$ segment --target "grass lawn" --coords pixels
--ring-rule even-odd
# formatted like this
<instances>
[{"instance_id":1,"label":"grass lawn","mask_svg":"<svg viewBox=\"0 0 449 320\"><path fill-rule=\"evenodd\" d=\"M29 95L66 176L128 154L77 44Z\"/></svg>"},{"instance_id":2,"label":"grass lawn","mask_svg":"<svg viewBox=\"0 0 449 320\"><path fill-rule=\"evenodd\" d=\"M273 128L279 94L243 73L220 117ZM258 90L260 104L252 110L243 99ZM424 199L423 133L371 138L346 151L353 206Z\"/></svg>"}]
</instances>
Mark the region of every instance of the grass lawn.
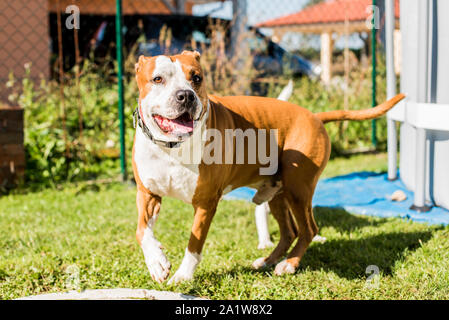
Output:
<instances>
[{"instance_id":1,"label":"grass lawn","mask_svg":"<svg viewBox=\"0 0 449 320\"><path fill-rule=\"evenodd\" d=\"M343 210L317 209L315 215L321 234L329 239L325 244L313 243L306 253L296 274L277 277L272 275L272 270L257 272L250 268L252 261L271 250L257 250L257 239L254 218L254 205L241 201L221 201L206 243L202 261L192 282L170 286L153 282L145 266L143 255L135 239L136 217L135 188L118 184L85 187L68 185L62 190L49 190L23 195L0 196L0 298L7 299L46 292L67 291L78 276L81 289L129 287L176 291L214 299L431 299L449 299L449 228L432 227L395 218L385 219L353 215ZM156 235L165 247L167 256L172 264L172 275L180 264L189 236L193 216L191 206L176 200L164 199L160 217L156 226ZM381 171L386 170L386 154L333 159L324 174L330 176L362 170ZM368 287L366 269L370 265L378 266L380 277ZM280 237L274 218L270 217L271 234L275 241Z\"/></svg>"}]
</instances>

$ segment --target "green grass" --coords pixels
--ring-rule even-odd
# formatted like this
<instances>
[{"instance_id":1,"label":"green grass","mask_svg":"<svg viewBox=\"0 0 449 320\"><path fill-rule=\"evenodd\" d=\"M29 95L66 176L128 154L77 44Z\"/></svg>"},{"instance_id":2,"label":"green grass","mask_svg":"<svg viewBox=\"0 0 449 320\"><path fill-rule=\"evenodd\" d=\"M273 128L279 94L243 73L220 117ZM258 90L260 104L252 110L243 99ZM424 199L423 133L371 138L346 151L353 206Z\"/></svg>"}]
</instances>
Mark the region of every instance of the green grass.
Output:
<instances>
[{"instance_id":1,"label":"green grass","mask_svg":"<svg viewBox=\"0 0 449 320\"><path fill-rule=\"evenodd\" d=\"M84 187L68 185L62 190L46 190L34 193L4 196L0 198L0 298L7 299L46 292L67 291L74 268L78 268L81 289L129 287L176 291L216 299L449 299L449 228L434 227L393 218L385 219L353 215L343 210L317 209L315 214L321 235L329 238L325 244L313 243L306 253L296 274L277 277L272 275L272 270L259 272L251 270L250 265L258 257L268 254L270 250L258 251L253 205L242 201L221 201L206 243L202 261L192 282L174 286L153 282L146 268L141 250L135 240L136 214L135 203L135 188L117 184ZM161 214L156 227L156 236L165 246L167 255L172 264L172 275L180 264L188 238L193 216L191 207L177 200L164 199ZM325 172L326 177L355 170L385 170L386 156L382 154L332 160ZM366 286L366 267L374 264L381 270L377 286ZM278 227L270 216L270 231L275 241L279 238Z\"/></svg>"}]
</instances>

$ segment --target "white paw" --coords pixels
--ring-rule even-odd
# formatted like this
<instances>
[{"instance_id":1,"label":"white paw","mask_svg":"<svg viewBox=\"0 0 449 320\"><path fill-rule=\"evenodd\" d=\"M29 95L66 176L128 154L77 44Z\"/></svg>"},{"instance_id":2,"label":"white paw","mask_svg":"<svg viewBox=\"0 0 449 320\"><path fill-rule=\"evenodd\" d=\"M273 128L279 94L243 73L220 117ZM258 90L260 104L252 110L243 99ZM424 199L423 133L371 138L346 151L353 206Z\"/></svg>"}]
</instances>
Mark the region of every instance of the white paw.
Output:
<instances>
[{"instance_id":1,"label":"white paw","mask_svg":"<svg viewBox=\"0 0 449 320\"><path fill-rule=\"evenodd\" d=\"M178 269L178 270L168 282L169 285L173 284L177 284L182 282L189 281L193 279L193 274L188 273L184 272L183 271Z\"/></svg>"},{"instance_id":2,"label":"white paw","mask_svg":"<svg viewBox=\"0 0 449 320\"><path fill-rule=\"evenodd\" d=\"M322 236L317 235L311 240L314 242L325 243L327 240L327 238Z\"/></svg>"},{"instance_id":3,"label":"white paw","mask_svg":"<svg viewBox=\"0 0 449 320\"><path fill-rule=\"evenodd\" d=\"M274 274L278 276L285 274L291 274L295 273L296 269L295 267L285 260L283 260L277 264L274 271Z\"/></svg>"},{"instance_id":4,"label":"white paw","mask_svg":"<svg viewBox=\"0 0 449 320\"><path fill-rule=\"evenodd\" d=\"M263 268L267 266L266 261L265 263L265 259L266 258L262 257L257 259L252 263L252 267L257 270Z\"/></svg>"},{"instance_id":5,"label":"white paw","mask_svg":"<svg viewBox=\"0 0 449 320\"><path fill-rule=\"evenodd\" d=\"M197 266L201 260L201 254L189 252L187 248L186 249L185 254L182 262L179 268L174 275L169 281L168 284L174 284L186 281L192 280L195 270Z\"/></svg>"},{"instance_id":6,"label":"white paw","mask_svg":"<svg viewBox=\"0 0 449 320\"><path fill-rule=\"evenodd\" d=\"M274 246L274 243L269 240L265 240L267 241L259 242L258 247L258 249L264 249L269 248Z\"/></svg>"},{"instance_id":7,"label":"white paw","mask_svg":"<svg viewBox=\"0 0 449 320\"><path fill-rule=\"evenodd\" d=\"M145 257L145 261L148 269L153 280L160 283L164 281L168 278L170 271L171 266L165 255L159 247L153 246L146 252L144 252Z\"/></svg>"}]
</instances>

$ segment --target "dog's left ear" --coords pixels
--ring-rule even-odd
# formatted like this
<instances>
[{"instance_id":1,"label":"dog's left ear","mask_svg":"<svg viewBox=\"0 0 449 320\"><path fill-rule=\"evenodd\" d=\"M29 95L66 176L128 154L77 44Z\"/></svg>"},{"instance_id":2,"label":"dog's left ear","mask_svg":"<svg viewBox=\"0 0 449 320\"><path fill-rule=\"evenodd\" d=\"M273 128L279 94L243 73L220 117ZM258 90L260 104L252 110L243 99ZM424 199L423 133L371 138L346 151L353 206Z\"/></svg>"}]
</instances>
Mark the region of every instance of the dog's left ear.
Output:
<instances>
[{"instance_id":1,"label":"dog's left ear","mask_svg":"<svg viewBox=\"0 0 449 320\"><path fill-rule=\"evenodd\" d=\"M198 61L200 61L201 54L197 51L188 51L186 50L181 53L183 55L189 55L193 57Z\"/></svg>"},{"instance_id":2,"label":"dog's left ear","mask_svg":"<svg viewBox=\"0 0 449 320\"><path fill-rule=\"evenodd\" d=\"M145 58L143 55L140 55L138 59L138 61L135 65L135 72L137 73L139 71L142 64Z\"/></svg>"}]
</instances>

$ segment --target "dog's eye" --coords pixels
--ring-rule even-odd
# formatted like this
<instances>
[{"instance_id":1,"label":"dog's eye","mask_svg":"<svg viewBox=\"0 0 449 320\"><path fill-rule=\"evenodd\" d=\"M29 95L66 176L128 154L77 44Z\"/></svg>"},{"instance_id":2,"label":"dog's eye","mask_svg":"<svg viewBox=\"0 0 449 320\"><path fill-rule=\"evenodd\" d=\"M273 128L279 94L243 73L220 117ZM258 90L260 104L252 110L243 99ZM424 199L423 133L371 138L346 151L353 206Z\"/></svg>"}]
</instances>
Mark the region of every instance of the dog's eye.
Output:
<instances>
[{"instance_id":1,"label":"dog's eye","mask_svg":"<svg viewBox=\"0 0 449 320\"><path fill-rule=\"evenodd\" d=\"M197 84L201 83L202 79L201 76L197 75L195 75L192 77L192 81L196 84Z\"/></svg>"},{"instance_id":2,"label":"dog's eye","mask_svg":"<svg viewBox=\"0 0 449 320\"><path fill-rule=\"evenodd\" d=\"M159 76L158 76L154 78L153 81L155 83L162 83L163 82L163 78Z\"/></svg>"}]
</instances>

